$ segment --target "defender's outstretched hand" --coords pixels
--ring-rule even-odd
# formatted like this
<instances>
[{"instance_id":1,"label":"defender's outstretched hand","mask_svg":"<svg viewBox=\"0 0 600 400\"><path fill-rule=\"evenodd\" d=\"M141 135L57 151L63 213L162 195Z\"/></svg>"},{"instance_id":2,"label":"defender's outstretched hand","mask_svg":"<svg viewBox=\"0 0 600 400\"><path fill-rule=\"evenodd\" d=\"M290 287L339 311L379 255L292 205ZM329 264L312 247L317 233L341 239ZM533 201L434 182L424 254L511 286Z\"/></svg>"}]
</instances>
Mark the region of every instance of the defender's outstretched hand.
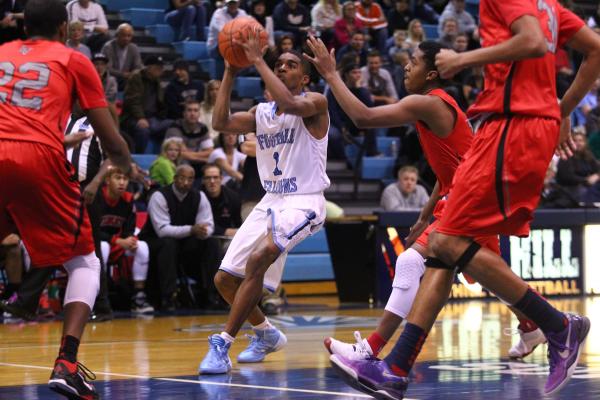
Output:
<instances>
[{"instance_id":1,"label":"defender's outstretched hand","mask_svg":"<svg viewBox=\"0 0 600 400\"><path fill-rule=\"evenodd\" d=\"M264 55L268 48L268 44L261 47L260 40L260 32L262 28L255 27L254 29L247 31L247 37L242 41L233 38L233 44L241 46L244 50L247 60L253 64L254 64L262 60Z\"/></svg>"},{"instance_id":2,"label":"defender's outstretched hand","mask_svg":"<svg viewBox=\"0 0 600 400\"><path fill-rule=\"evenodd\" d=\"M462 58L461 54L449 49L442 49L436 56L435 61L436 67L442 79L447 79L451 78L456 74L461 71L464 67L462 64Z\"/></svg>"},{"instance_id":3,"label":"defender's outstretched hand","mask_svg":"<svg viewBox=\"0 0 600 400\"><path fill-rule=\"evenodd\" d=\"M329 76L336 73L336 69L335 52L333 48L329 53L321 39L317 39L311 35L307 40L307 44L314 56L311 57L305 53L302 54L306 59L314 65L321 76L326 80L327 80Z\"/></svg>"}]
</instances>

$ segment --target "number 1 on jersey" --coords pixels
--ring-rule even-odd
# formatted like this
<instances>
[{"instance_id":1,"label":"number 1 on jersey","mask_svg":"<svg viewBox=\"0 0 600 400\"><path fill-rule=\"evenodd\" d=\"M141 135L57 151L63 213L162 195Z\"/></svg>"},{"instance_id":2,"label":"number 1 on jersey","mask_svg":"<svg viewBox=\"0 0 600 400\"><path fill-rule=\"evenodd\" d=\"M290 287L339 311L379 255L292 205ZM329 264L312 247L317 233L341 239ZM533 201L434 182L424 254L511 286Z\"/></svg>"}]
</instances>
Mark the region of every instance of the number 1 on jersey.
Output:
<instances>
[{"instance_id":1,"label":"number 1 on jersey","mask_svg":"<svg viewBox=\"0 0 600 400\"><path fill-rule=\"evenodd\" d=\"M274 176L278 176L282 175L282 171L278 168L279 158L279 152L274 152L273 155L273 157L275 161L275 169L273 170L273 174Z\"/></svg>"}]
</instances>

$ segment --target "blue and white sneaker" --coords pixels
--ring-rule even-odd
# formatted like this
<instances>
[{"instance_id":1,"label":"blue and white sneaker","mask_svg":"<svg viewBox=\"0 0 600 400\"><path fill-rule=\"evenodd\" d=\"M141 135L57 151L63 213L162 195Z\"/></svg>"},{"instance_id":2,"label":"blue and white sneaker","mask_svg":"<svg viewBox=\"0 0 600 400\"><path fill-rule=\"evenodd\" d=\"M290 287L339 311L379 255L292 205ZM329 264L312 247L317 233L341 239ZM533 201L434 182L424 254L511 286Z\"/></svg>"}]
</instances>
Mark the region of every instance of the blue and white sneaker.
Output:
<instances>
[{"instance_id":1,"label":"blue and white sneaker","mask_svg":"<svg viewBox=\"0 0 600 400\"><path fill-rule=\"evenodd\" d=\"M226 342L219 334L215 334L208 337L209 349L207 354L199 365L198 374L224 374L230 371L232 367L232 363L228 353L231 344Z\"/></svg>"},{"instance_id":2,"label":"blue and white sneaker","mask_svg":"<svg viewBox=\"0 0 600 400\"><path fill-rule=\"evenodd\" d=\"M237 361L241 363L255 363L263 361L266 355L279 350L284 347L287 342L287 338L281 331L276 328L264 330L254 330L256 336L248 336L250 339L250 343L248 347L238 355Z\"/></svg>"}]
</instances>

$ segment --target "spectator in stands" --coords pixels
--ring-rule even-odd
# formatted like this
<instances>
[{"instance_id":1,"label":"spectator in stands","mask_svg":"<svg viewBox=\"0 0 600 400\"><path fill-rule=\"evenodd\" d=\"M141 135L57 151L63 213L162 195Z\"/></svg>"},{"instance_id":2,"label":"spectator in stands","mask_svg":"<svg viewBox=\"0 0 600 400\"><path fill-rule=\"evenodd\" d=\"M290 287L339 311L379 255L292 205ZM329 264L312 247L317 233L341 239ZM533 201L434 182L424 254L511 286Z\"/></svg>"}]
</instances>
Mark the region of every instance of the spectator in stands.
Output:
<instances>
[{"instance_id":1,"label":"spectator in stands","mask_svg":"<svg viewBox=\"0 0 600 400\"><path fill-rule=\"evenodd\" d=\"M80 21L84 24L84 29L86 38L85 42L89 47L93 55L100 50L105 42L109 40L108 31L108 23L104 12L101 6L93 1L89 0L71 0L67 5L69 22Z\"/></svg>"},{"instance_id":2,"label":"spectator in stands","mask_svg":"<svg viewBox=\"0 0 600 400\"><path fill-rule=\"evenodd\" d=\"M346 54L350 52L354 52L359 57L360 61L360 65L366 65L368 52L365 43L365 34L361 31L354 31L351 36L350 42L339 49L336 53L336 59L338 63Z\"/></svg>"},{"instance_id":3,"label":"spectator in stands","mask_svg":"<svg viewBox=\"0 0 600 400\"><path fill-rule=\"evenodd\" d=\"M243 179L243 175L240 171L242 170L246 155L240 152L237 148L237 144L238 138L236 134L228 133L219 133L219 147L215 148L211 154L208 161L209 163L213 163L219 166L223 172L223 184L235 190L239 190L239 185Z\"/></svg>"},{"instance_id":4,"label":"spectator in stands","mask_svg":"<svg viewBox=\"0 0 600 400\"><path fill-rule=\"evenodd\" d=\"M356 3L356 17L360 20L367 30L367 32L371 38L371 46L377 48L381 54L386 54L385 49L385 45L388 34L387 28L388 26L384 12L380 5L372 0L361 0Z\"/></svg>"},{"instance_id":5,"label":"spectator in stands","mask_svg":"<svg viewBox=\"0 0 600 400\"><path fill-rule=\"evenodd\" d=\"M223 175L221 169L215 164L206 164L202 169L202 191L206 194L211 206L214 222L214 234L216 235L233 237L242 223L241 216L241 204L239 195L235 192L222 184Z\"/></svg>"},{"instance_id":6,"label":"spectator in stands","mask_svg":"<svg viewBox=\"0 0 600 400\"><path fill-rule=\"evenodd\" d=\"M392 60L393 62L393 68L392 73L393 79L398 95L399 100L407 96L408 93L404 85L404 81L405 67L409 63L410 57L410 53L406 50L402 50L393 54Z\"/></svg>"},{"instance_id":7,"label":"spectator in stands","mask_svg":"<svg viewBox=\"0 0 600 400\"><path fill-rule=\"evenodd\" d=\"M119 168L111 167L105 177L105 185L96 199L100 216L100 229L101 249L104 265L118 265L118 269L126 269L130 266L127 258L133 258L132 272L134 291L131 301L131 311L135 313L151 313L155 310L146 300L145 287L148 270L149 256L148 244L135 236L136 220L136 211L133 202L133 195L126 191L130 179Z\"/></svg>"},{"instance_id":8,"label":"spectator in stands","mask_svg":"<svg viewBox=\"0 0 600 400\"><path fill-rule=\"evenodd\" d=\"M587 122L587 118L591 111L598 107L598 97L600 86L600 79L598 79L592 87L591 89L585 96L578 105L572 115L572 120L573 126L578 127L585 127Z\"/></svg>"},{"instance_id":9,"label":"spectator in stands","mask_svg":"<svg viewBox=\"0 0 600 400\"><path fill-rule=\"evenodd\" d=\"M256 205L261 200L265 193L258 171L256 156L256 135L252 133L244 135L244 140L240 146L241 152L247 156L244 163L243 178L240 189L241 209L241 219L244 221ZM267 101L272 101L272 99L266 90L264 96Z\"/></svg>"},{"instance_id":10,"label":"spectator in stands","mask_svg":"<svg viewBox=\"0 0 600 400\"><path fill-rule=\"evenodd\" d=\"M183 114L183 118L176 120L172 126L166 132L165 138L180 138L182 142L181 157L182 161L193 166L200 176L201 168L207 161L214 148L214 141L209 137L208 128L203 123L199 122L200 111L201 107L199 101L192 99L186 101Z\"/></svg>"},{"instance_id":11,"label":"spectator in stands","mask_svg":"<svg viewBox=\"0 0 600 400\"><path fill-rule=\"evenodd\" d=\"M394 34L392 38L393 41L391 46L388 51L388 55L393 62L395 53L409 51L411 48L410 44L407 41L407 31L401 30L397 30Z\"/></svg>"},{"instance_id":12,"label":"spectator in stands","mask_svg":"<svg viewBox=\"0 0 600 400\"><path fill-rule=\"evenodd\" d=\"M24 19L24 6L27 0L5 0L0 3L0 14L2 18L0 21L0 44L8 42L13 40L25 38L24 25L23 21Z\"/></svg>"},{"instance_id":13,"label":"spectator in stands","mask_svg":"<svg viewBox=\"0 0 600 400\"><path fill-rule=\"evenodd\" d=\"M117 126L119 126L118 113L116 108L116 104L118 89L118 85L116 79L109 73L108 68L109 59L104 53L97 53L92 56L92 61L97 72L102 82L104 91L109 107L109 109Z\"/></svg>"},{"instance_id":14,"label":"spectator in stands","mask_svg":"<svg viewBox=\"0 0 600 400\"><path fill-rule=\"evenodd\" d=\"M578 132L574 132L573 137L576 148L573 157L566 160L561 159L558 163L556 178L556 182L563 187L571 192L579 202L600 202L600 163L589 149L587 144L587 140L584 133Z\"/></svg>"},{"instance_id":15,"label":"spectator in stands","mask_svg":"<svg viewBox=\"0 0 600 400\"><path fill-rule=\"evenodd\" d=\"M303 43L311 27L311 19L309 10L297 0L283 0L275 6L273 13L274 29L277 31L287 32L293 34L296 43Z\"/></svg>"},{"instance_id":16,"label":"spectator in stands","mask_svg":"<svg viewBox=\"0 0 600 400\"><path fill-rule=\"evenodd\" d=\"M452 45L451 48L458 53L464 52L466 51L468 47L469 41L467 34L463 33L458 33L455 37Z\"/></svg>"},{"instance_id":17,"label":"spectator in stands","mask_svg":"<svg viewBox=\"0 0 600 400\"><path fill-rule=\"evenodd\" d=\"M465 0L451 0L447 5L439 19L438 30L439 35L442 36L444 21L448 18L454 18L458 23L458 31L469 34L475 40L479 40L478 28L472 15L465 10Z\"/></svg>"},{"instance_id":18,"label":"spectator in stands","mask_svg":"<svg viewBox=\"0 0 600 400\"><path fill-rule=\"evenodd\" d=\"M316 34L320 36L320 37L329 48L333 45L334 35L334 26L337 20L342 17L342 8L338 0L319 0L317 4L314 5L311 11L312 26Z\"/></svg>"},{"instance_id":19,"label":"spectator in stands","mask_svg":"<svg viewBox=\"0 0 600 400\"><path fill-rule=\"evenodd\" d=\"M23 254L21 247L21 242L20 237L16 234L10 234L4 238L0 238L0 263L3 267L6 277L6 281L1 296L2 300L9 300L18 289L21 283L24 271Z\"/></svg>"},{"instance_id":20,"label":"spectator in stands","mask_svg":"<svg viewBox=\"0 0 600 400\"><path fill-rule=\"evenodd\" d=\"M590 28L593 28L600 27L600 3L599 3L596 10L595 14L592 15L588 18L587 23Z\"/></svg>"},{"instance_id":21,"label":"spectator in stands","mask_svg":"<svg viewBox=\"0 0 600 400\"><path fill-rule=\"evenodd\" d=\"M349 137L364 137L363 141L364 155L373 156L377 154L375 132L371 129L359 129L348 115L342 109L331 91L327 91L326 95L328 102L328 106L330 117L330 122L328 156L332 159L346 159L344 148L344 142L349 141ZM368 90L360 85L361 77L361 70L359 64L348 64L340 72L342 78L349 89L359 100L369 107L373 106L372 96ZM347 160L352 162L355 160Z\"/></svg>"},{"instance_id":22,"label":"spectator in stands","mask_svg":"<svg viewBox=\"0 0 600 400\"><path fill-rule=\"evenodd\" d=\"M382 193L381 206L385 211L396 211L419 210L427 203L429 196L423 186L416 184L419 178L417 168L410 166L404 166L398 170L398 181L387 186Z\"/></svg>"},{"instance_id":23,"label":"spectator in stands","mask_svg":"<svg viewBox=\"0 0 600 400\"><path fill-rule=\"evenodd\" d=\"M408 29L408 37L406 41L411 47L411 51L417 48L421 42L426 40L426 36L421 21L417 19L413 19L409 24Z\"/></svg>"},{"instance_id":24,"label":"spectator in stands","mask_svg":"<svg viewBox=\"0 0 600 400\"><path fill-rule=\"evenodd\" d=\"M148 243L152 259L157 261L150 263L156 268L160 287L161 309L168 312L173 311L176 307L177 278L183 273L200 283L206 293L215 301L218 297L212 281L218 267L219 259L219 245L215 238L210 238L214 231L214 224L210 204L205 194L192 189L195 176L194 169L188 165L180 165L177 169L173 184L163 187L152 194L148 207L148 219L138 238ZM182 266L183 271L178 267Z\"/></svg>"},{"instance_id":25,"label":"spectator in stands","mask_svg":"<svg viewBox=\"0 0 600 400\"><path fill-rule=\"evenodd\" d=\"M455 18L451 17L447 17L442 24L442 30L441 35L437 41L448 48L452 48L456 37L459 33L458 28L458 22Z\"/></svg>"},{"instance_id":26,"label":"spectator in stands","mask_svg":"<svg viewBox=\"0 0 600 400\"><path fill-rule=\"evenodd\" d=\"M378 51L374 50L368 53L367 61L367 65L361 68L361 85L369 90L373 98L374 105L392 104L398 101L398 95L391 74L386 69L382 68L382 60Z\"/></svg>"},{"instance_id":27,"label":"spectator in stands","mask_svg":"<svg viewBox=\"0 0 600 400\"><path fill-rule=\"evenodd\" d=\"M335 22L334 29L335 41L334 41L336 48L346 45L350 40L352 33L358 30L362 31L364 27L361 21L356 16L356 5L351 1L346 1L342 6L342 17Z\"/></svg>"},{"instance_id":28,"label":"spectator in stands","mask_svg":"<svg viewBox=\"0 0 600 400\"><path fill-rule=\"evenodd\" d=\"M68 28L68 33L69 37L64 45L75 50L83 54L88 58L91 59L92 55L89 47L82 43L84 36L83 23L77 20L69 23Z\"/></svg>"},{"instance_id":29,"label":"spectator in stands","mask_svg":"<svg viewBox=\"0 0 600 400\"><path fill-rule=\"evenodd\" d=\"M387 15L388 27L388 35L390 36L394 34L397 30L407 30L410 22L414 17L410 9L409 0L394 0L394 7L388 11Z\"/></svg>"},{"instance_id":30,"label":"spectator in stands","mask_svg":"<svg viewBox=\"0 0 600 400\"><path fill-rule=\"evenodd\" d=\"M221 81L219 80L210 80L207 84L205 92L204 100L201 104L200 111L199 122L203 123L208 129L209 136L216 144L219 132L216 131L212 126L212 117L217 95L220 87Z\"/></svg>"},{"instance_id":31,"label":"spectator in stands","mask_svg":"<svg viewBox=\"0 0 600 400\"><path fill-rule=\"evenodd\" d=\"M145 62L146 66L142 69L132 74L126 84L124 98L122 119L127 130L134 136L136 153L145 153L148 142L151 138L160 142L163 138L166 129L174 122L166 117L166 106L164 100L164 93L161 85L160 78L163 72L163 63L162 58L155 56L149 56Z\"/></svg>"},{"instance_id":32,"label":"spectator in stands","mask_svg":"<svg viewBox=\"0 0 600 400\"><path fill-rule=\"evenodd\" d=\"M202 0L169 0L169 7L166 11L165 18L165 22L173 28L175 35L175 41L183 41L192 39L195 30L197 40L204 41L204 28L207 24L207 12Z\"/></svg>"},{"instance_id":33,"label":"spectator in stands","mask_svg":"<svg viewBox=\"0 0 600 400\"><path fill-rule=\"evenodd\" d=\"M151 180L161 186L166 186L172 184L176 171L177 166L180 163L183 143L182 139L177 137L172 137L164 140L161 146L161 152L155 161L150 165L150 176Z\"/></svg>"},{"instance_id":34,"label":"spectator in stands","mask_svg":"<svg viewBox=\"0 0 600 400\"><path fill-rule=\"evenodd\" d=\"M247 16L247 14L244 10L239 8L239 0L226 0L224 5L214 11L210 21L207 42L207 47L210 57L216 61L216 76L222 76L224 71L224 60L218 49L218 35L226 23L236 18Z\"/></svg>"},{"instance_id":35,"label":"spectator in stands","mask_svg":"<svg viewBox=\"0 0 600 400\"><path fill-rule=\"evenodd\" d=\"M187 61L180 59L173 64L174 78L170 81L165 90L165 101L167 109L167 118L175 120L182 118L185 102L192 99L200 102L204 97L204 83L190 78L189 67Z\"/></svg>"},{"instance_id":36,"label":"spectator in stands","mask_svg":"<svg viewBox=\"0 0 600 400\"><path fill-rule=\"evenodd\" d=\"M557 162L553 159L550 163L547 170L541 195L539 205L540 208L575 208L579 207L579 202L571 192L556 183L556 174Z\"/></svg>"},{"instance_id":37,"label":"spectator in stands","mask_svg":"<svg viewBox=\"0 0 600 400\"><path fill-rule=\"evenodd\" d=\"M556 75L557 97L562 98L566 91L570 86L573 80L575 73L569 54L563 47L556 47L555 59Z\"/></svg>"},{"instance_id":38,"label":"spectator in stands","mask_svg":"<svg viewBox=\"0 0 600 400\"><path fill-rule=\"evenodd\" d=\"M256 19L264 28L268 35L268 41L269 47L274 48L275 46L274 26L274 22L272 16L266 14L266 9L265 0L252 0L250 11L250 15Z\"/></svg>"},{"instance_id":39,"label":"spectator in stands","mask_svg":"<svg viewBox=\"0 0 600 400\"><path fill-rule=\"evenodd\" d=\"M116 32L116 37L105 44L101 51L109 58L109 70L112 76L116 78L119 85L119 90L123 89L127 81L131 75L143 67L140 52L138 46L132 42L134 32L133 28L130 24L124 23L118 26Z\"/></svg>"}]
</instances>

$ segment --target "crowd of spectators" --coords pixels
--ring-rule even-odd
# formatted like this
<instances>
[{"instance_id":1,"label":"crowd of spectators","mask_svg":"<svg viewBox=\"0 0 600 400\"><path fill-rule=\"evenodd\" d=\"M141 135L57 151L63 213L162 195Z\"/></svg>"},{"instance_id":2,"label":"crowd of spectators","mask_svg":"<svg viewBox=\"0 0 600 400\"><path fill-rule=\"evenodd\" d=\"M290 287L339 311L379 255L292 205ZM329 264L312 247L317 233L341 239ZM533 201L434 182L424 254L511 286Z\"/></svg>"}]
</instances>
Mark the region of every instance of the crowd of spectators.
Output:
<instances>
[{"instance_id":1,"label":"crowd of spectators","mask_svg":"<svg viewBox=\"0 0 600 400\"><path fill-rule=\"evenodd\" d=\"M143 189L137 184L129 183L129 191L133 193L132 214L146 209L147 217L137 240L130 227L123 233L105 235L104 256L107 265L115 261L115 247L130 255L147 244L146 272L137 274L134 288L153 292L148 301L160 309L171 310L178 306L178 293L187 290L188 300L197 305L220 307L222 303L211 279L230 238L263 193L256 167L254 136L249 132L244 143L239 144L238 136L215 131L212 126L212 115L220 80L197 80L188 61L178 60L170 65L154 53L142 58L140 49L134 42L135 29L127 23L121 23L111 35L102 5L90 0L72 0L67 3L69 18L67 45L92 60L101 79L115 120L134 153L159 153L149 169L150 188ZM292 49L307 51L303 44L308 34L320 37L329 48L334 48L339 72L347 86L364 103L370 106L391 104L408 95L403 83L404 71L414 49L424 40L437 40L458 53L480 46L477 13L467 8L465 0L362 0L354 1L322 0L281 0L272 2L263 0L170 0L163 20L173 28L175 40L206 40L209 54L217 61L217 77L225 67L217 45L217 38L225 23L241 16L252 15L267 30L269 48L265 57L271 63L282 52ZM378 157L377 135L396 136L397 179L382 190L381 207L387 211L416 210L424 205L435 182L418 143L414 126L397 127L386 130L358 129L343 111L332 94L315 74L309 90L325 91L331 117L329 158L356 164L346 156L347 146L360 146L360 156ZM575 156L568 160L554 160L549 167L541 203L541 207L578 207L600 202L600 132L599 81L577 108L572 118L577 148ZM483 68L472 68L462 72L447 82L445 88L465 111L483 89ZM24 0L0 1L4 13L0 23L0 43L23 37L22 16ZM572 80L581 60L568 49L557 49L556 65L557 97L561 97ZM588 24L600 34L600 5L594 14L584 16ZM113 173L105 182L103 199L111 205L117 189L110 187ZM2 238L0 252L15 255L15 238ZM147 310L145 299L138 298L132 308ZM165 70L172 71L170 80L165 78ZM192 285L184 277L195 283L196 291L189 289ZM250 68L243 74L250 75L257 73Z\"/></svg>"}]
</instances>

